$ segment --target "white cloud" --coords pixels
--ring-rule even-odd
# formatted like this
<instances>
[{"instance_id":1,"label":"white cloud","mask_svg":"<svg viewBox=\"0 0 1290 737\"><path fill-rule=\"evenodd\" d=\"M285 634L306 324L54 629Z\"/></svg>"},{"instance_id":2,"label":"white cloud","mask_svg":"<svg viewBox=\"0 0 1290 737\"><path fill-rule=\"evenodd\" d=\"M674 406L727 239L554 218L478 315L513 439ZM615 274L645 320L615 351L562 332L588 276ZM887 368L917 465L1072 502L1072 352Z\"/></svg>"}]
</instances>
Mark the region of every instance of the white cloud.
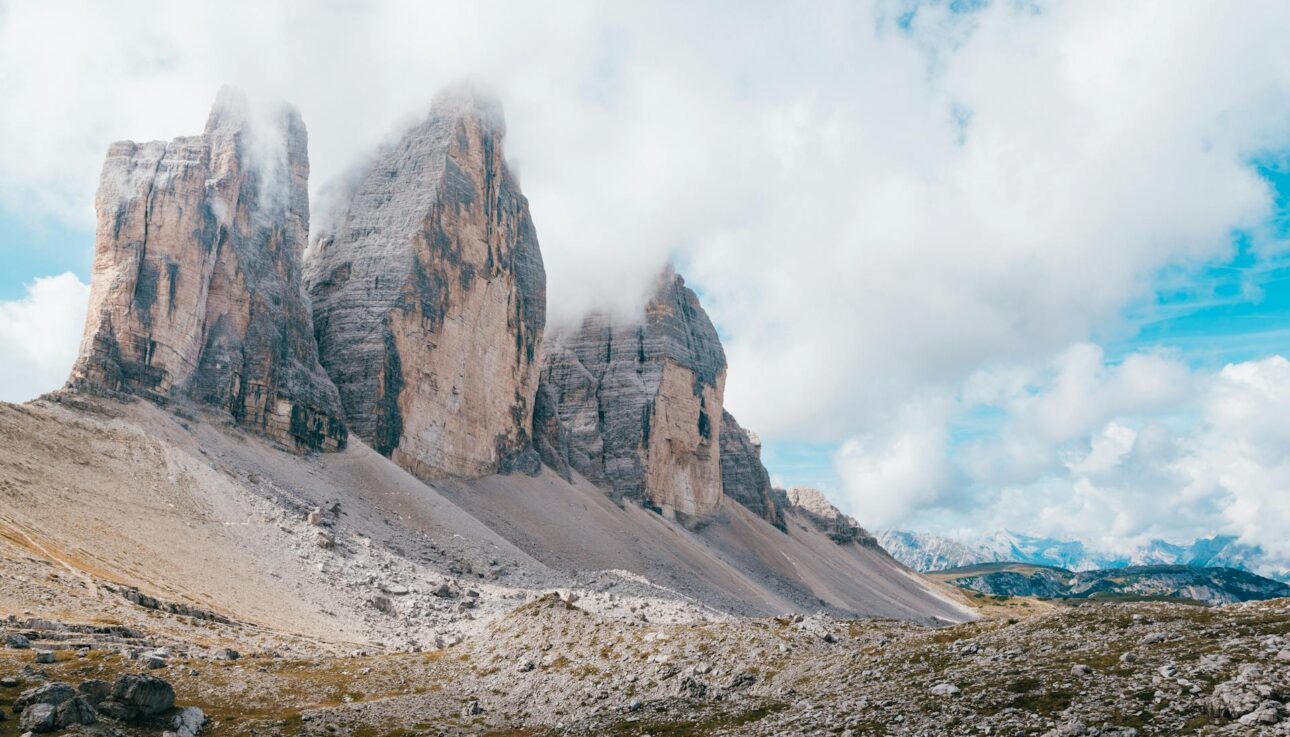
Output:
<instances>
[{"instance_id":1,"label":"white cloud","mask_svg":"<svg viewBox=\"0 0 1290 737\"><path fill-rule=\"evenodd\" d=\"M1233 229L1252 230L1261 255L1282 246L1259 235L1273 202L1249 158L1290 144L1290 3L1249 1L1238 14L1222 4L1157 1L994 2L966 14L940 2L692 3L364 3L94 3L5 4L0 14L0 203L12 210L88 222L101 156L114 138L162 138L196 132L221 82L296 102L309 126L315 190L427 104L436 87L470 74L496 87L509 113L508 150L530 200L548 268L552 320L567 321L592 305L632 305L657 267L673 254L728 338L728 406L770 443L787 438L844 443L836 461L851 499L878 517L909 515L918 503L959 511L972 505L955 490L976 485L980 506L1058 529L1091 529L1098 514L1112 537L1197 528L1207 510L1250 530L1285 522L1272 495L1282 472L1260 440L1285 430L1265 409L1282 377L1268 365L1197 377L1166 354L1140 354L1110 367L1088 336L1114 329L1126 304L1147 297L1161 268L1183 273L1230 254ZM972 442L951 462L949 421L981 404L1007 416L997 438ZM1149 522L1155 494L1190 493L1197 506ZM1197 427L1235 426L1239 419L1266 434L1226 439ZM915 9L908 31L896 21Z\"/></svg>"},{"instance_id":2,"label":"white cloud","mask_svg":"<svg viewBox=\"0 0 1290 737\"><path fill-rule=\"evenodd\" d=\"M64 383L75 359L83 329L90 288L69 272L56 276L38 278L26 288L26 297L10 301L0 301L0 354L5 357L0 363L0 401L22 402L59 387Z\"/></svg>"},{"instance_id":3,"label":"white cloud","mask_svg":"<svg viewBox=\"0 0 1290 737\"><path fill-rule=\"evenodd\" d=\"M919 429L920 437L936 437L962 420L981 396L992 396L992 406L1001 412L1001 426L977 440L920 449L922 466L913 461L906 468L940 467L941 486L908 485L909 475L874 473L892 465L893 450L901 445L846 444L836 466L846 485L848 507L873 526L933 527L945 532L973 529L982 532L1011 529L1063 540L1079 540L1098 552L1125 555L1157 538L1179 543L1220 534L1237 536L1243 543L1263 547L1269 571L1290 568L1290 456L1290 361L1280 356L1229 365L1217 371L1192 371L1159 355L1134 354L1118 364L1108 365L1098 347L1082 344L1063 352L1046 371L1031 375L1021 388L1006 382L1009 392L972 395ZM908 433L908 425L897 421L890 432ZM973 386L992 383L977 376Z\"/></svg>"},{"instance_id":4,"label":"white cloud","mask_svg":"<svg viewBox=\"0 0 1290 737\"><path fill-rule=\"evenodd\" d=\"M985 362L1047 356L1142 294L1154 269L1223 254L1231 228L1255 225L1267 211L1269 193L1245 162L1248 155L1284 141L1290 114L1290 49L1282 41L1290 6L1254 2L1238 14L1205 3L995 2L979 12L955 14L944 3L856 2L716 4L482 3L377 2L358 6L235 1L203 4L58 2L8 5L0 19L0 142L0 203L88 221L102 153L112 139L166 137L195 132L219 83L226 81L298 103L310 128L315 189L426 105L437 86L469 74L495 86L509 110L510 152L530 197L548 265L553 319L567 320L592 304L632 302L668 254L679 255L730 340L729 404L770 440L790 436L837 440L861 431L929 384L955 383ZM895 22L909 8L918 8L908 32Z\"/></svg>"},{"instance_id":5,"label":"white cloud","mask_svg":"<svg viewBox=\"0 0 1290 737\"><path fill-rule=\"evenodd\" d=\"M944 407L931 403L908 408L884 433L871 433L847 440L834 455L834 467L844 483L849 508L868 525L883 529L907 517L914 511L932 504L945 491L949 477L944 462L947 446Z\"/></svg>"}]
</instances>

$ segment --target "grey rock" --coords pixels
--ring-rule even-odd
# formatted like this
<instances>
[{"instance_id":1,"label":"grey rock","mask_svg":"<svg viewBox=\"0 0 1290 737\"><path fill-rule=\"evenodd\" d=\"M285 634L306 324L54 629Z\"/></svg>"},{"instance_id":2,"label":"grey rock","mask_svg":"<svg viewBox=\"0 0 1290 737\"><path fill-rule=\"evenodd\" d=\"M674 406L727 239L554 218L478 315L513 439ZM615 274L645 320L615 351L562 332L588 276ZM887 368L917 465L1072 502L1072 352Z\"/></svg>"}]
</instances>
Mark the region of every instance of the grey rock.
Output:
<instances>
[{"instance_id":1,"label":"grey rock","mask_svg":"<svg viewBox=\"0 0 1290 737\"><path fill-rule=\"evenodd\" d=\"M384 148L343 194L331 228L323 228L306 270L322 361L339 390L351 428L373 448L421 478L476 477L513 469L541 469L530 438L546 309L546 277L528 204L503 156L504 123L500 103L466 85L437 95L428 118L409 129L398 142Z\"/></svg>"},{"instance_id":2,"label":"grey rock","mask_svg":"<svg viewBox=\"0 0 1290 737\"><path fill-rule=\"evenodd\" d=\"M141 716L151 716L168 710L174 707L175 695L173 688L167 681L147 674L128 674L120 677L114 685L112 701L133 709Z\"/></svg>"},{"instance_id":3,"label":"grey rock","mask_svg":"<svg viewBox=\"0 0 1290 737\"><path fill-rule=\"evenodd\" d=\"M172 717L171 726L177 737L198 737L207 721L207 717L201 709L194 707L185 707Z\"/></svg>"},{"instance_id":4,"label":"grey rock","mask_svg":"<svg viewBox=\"0 0 1290 737\"><path fill-rule=\"evenodd\" d=\"M734 675L725 686L726 691L736 691L746 689L754 685L757 681L757 675L750 670L743 670Z\"/></svg>"},{"instance_id":5,"label":"grey rock","mask_svg":"<svg viewBox=\"0 0 1290 737\"><path fill-rule=\"evenodd\" d=\"M33 652L35 653L34 662L41 664L50 664L54 663L56 659L55 654L53 651L41 649L37 649Z\"/></svg>"},{"instance_id":6,"label":"grey rock","mask_svg":"<svg viewBox=\"0 0 1290 737\"><path fill-rule=\"evenodd\" d=\"M37 733L50 732L57 728L56 723L56 707L47 703L37 703L23 710L19 725L22 729Z\"/></svg>"},{"instance_id":7,"label":"grey rock","mask_svg":"<svg viewBox=\"0 0 1290 737\"><path fill-rule=\"evenodd\" d=\"M11 708L16 712L22 712L30 706L37 704L45 704L56 706L76 696L78 691L70 684L63 682L51 682L25 690L14 701Z\"/></svg>"},{"instance_id":8,"label":"grey rock","mask_svg":"<svg viewBox=\"0 0 1290 737\"><path fill-rule=\"evenodd\" d=\"M179 397L223 408L241 425L300 449L341 449L347 440L338 393L319 364L309 313L301 289L301 258L309 232L307 133L297 110L282 104L263 128L257 126L244 95L224 87L215 102L202 135L148 143L118 142L109 148L97 196L96 253L86 331L68 386L91 393L128 393L165 403ZM281 145L252 146L251 142L281 141Z\"/></svg>"},{"instance_id":9,"label":"grey rock","mask_svg":"<svg viewBox=\"0 0 1290 737\"><path fill-rule=\"evenodd\" d=\"M956 686L949 683L940 683L933 686L930 690L935 695L946 697L953 697L959 695L962 691Z\"/></svg>"},{"instance_id":10,"label":"grey rock","mask_svg":"<svg viewBox=\"0 0 1290 737\"><path fill-rule=\"evenodd\" d=\"M31 647L30 640L25 636L19 633L9 633L5 635L5 646L12 649L27 649Z\"/></svg>"},{"instance_id":11,"label":"grey rock","mask_svg":"<svg viewBox=\"0 0 1290 737\"><path fill-rule=\"evenodd\" d=\"M1262 703L1255 709L1238 719L1239 723L1250 725L1274 725L1282 721L1284 713L1284 707L1281 703L1269 700Z\"/></svg>"},{"instance_id":12,"label":"grey rock","mask_svg":"<svg viewBox=\"0 0 1290 737\"><path fill-rule=\"evenodd\" d=\"M1083 722L1076 720L1072 720L1064 723L1046 733L1044 737L1082 737L1087 734L1087 729Z\"/></svg>"},{"instance_id":13,"label":"grey rock","mask_svg":"<svg viewBox=\"0 0 1290 737\"><path fill-rule=\"evenodd\" d=\"M702 699L707 695L708 689L707 684L691 675L683 675L678 679L677 691L677 695L685 698L696 699Z\"/></svg>"},{"instance_id":14,"label":"grey rock","mask_svg":"<svg viewBox=\"0 0 1290 737\"><path fill-rule=\"evenodd\" d=\"M720 461L723 491L726 496L736 501L781 530L785 528L783 513L779 505L767 470L761 461L761 440L752 432L744 429L728 411L723 411L720 438Z\"/></svg>"},{"instance_id":15,"label":"grey rock","mask_svg":"<svg viewBox=\"0 0 1290 737\"><path fill-rule=\"evenodd\" d=\"M57 728L64 728L73 725L82 724L87 725L96 723L98 718L97 710L82 696L78 695L59 704L55 709L55 724Z\"/></svg>"},{"instance_id":16,"label":"grey rock","mask_svg":"<svg viewBox=\"0 0 1290 737\"><path fill-rule=\"evenodd\" d=\"M396 614L396 610L392 601L388 596L382 595L375 595L369 600L371 605L379 611L390 616Z\"/></svg>"},{"instance_id":17,"label":"grey rock","mask_svg":"<svg viewBox=\"0 0 1290 737\"><path fill-rule=\"evenodd\" d=\"M1214 689L1211 695L1204 703L1205 709L1210 715L1232 719L1238 719L1261 709L1269 696L1276 695L1267 685L1255 681L1248 677L1251 673L1246 674L1225 682L1219 683Z\"/></svg>"},{"instance_id":18,"label":"grey rock","mask_svg":"<svg viewBox=\"0 0 1290 737\"><path fill-rule=\"evenodd\" d=\"M112 691L112 685L106 681L96 679L93 679L82 682L77 688L78 692L91 704L96 706L111 695Z\"/></svg>"},{"instance_id":19,"label":"grey rock","mask_svg":"<svg viewBox=\"0 0 1290 737\"><path fill-rule=\"evenodd\" d=\"M721 499L720 435L726 360L716 331L692 290L670 268L663 273L641 317L636 322L616 320L604 314L589 315L578 329L552 336L546 341L541 380L559 423L545 423L543 442L548 451L568 446L568 465L618 499L627 499L669 514L698 520L715 510Z\"/></svg>"},{"instance_id":20,"label":"grey rock","mask_svg":"<svg viewBox=\"0 0 1290 737\"><path fill-rule=\"evenodd\" d=\"M120 721L131 721L137 718L138 714L138 710L130 706L111 699L107 699L99 703L96 707L99 713L110 718Z\"/></svg>"}]
</instances>

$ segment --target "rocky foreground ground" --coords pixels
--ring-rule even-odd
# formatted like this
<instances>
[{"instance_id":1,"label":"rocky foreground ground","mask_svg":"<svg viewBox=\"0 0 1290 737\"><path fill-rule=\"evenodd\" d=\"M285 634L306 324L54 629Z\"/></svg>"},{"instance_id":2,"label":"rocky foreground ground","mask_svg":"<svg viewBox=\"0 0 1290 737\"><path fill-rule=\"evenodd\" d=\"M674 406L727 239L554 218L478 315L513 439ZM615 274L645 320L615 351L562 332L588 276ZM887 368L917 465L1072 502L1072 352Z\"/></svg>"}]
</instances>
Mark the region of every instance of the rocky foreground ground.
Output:
<instances>
[{"instance_id":1,"label":"rocky foreground ground","mask_svg":"<svg viewBox=\"0 0 1290 737\"><path fill-rule=\"evenodd\" d=\"M0 699L7 719L0 722L0 736L73 718L94 723L61 727L55 733L122 735L347 735L369 737L424 735L855 735L1290 735L1290 599L1213 608L1158 602L1054 605L1024 600L997 601L982 621L942 628L879 620L844 621L817 616L667 625L602 618L553 593L519 606L479 636L434 652L302 656L236 651L236 629L215 621L193 623L189 642L153 637L136 626L9 619L0 664ZM174 690L169 701L158 678ZM155 611L156 618L183 617Z\"/></svg>"}]
</instances>

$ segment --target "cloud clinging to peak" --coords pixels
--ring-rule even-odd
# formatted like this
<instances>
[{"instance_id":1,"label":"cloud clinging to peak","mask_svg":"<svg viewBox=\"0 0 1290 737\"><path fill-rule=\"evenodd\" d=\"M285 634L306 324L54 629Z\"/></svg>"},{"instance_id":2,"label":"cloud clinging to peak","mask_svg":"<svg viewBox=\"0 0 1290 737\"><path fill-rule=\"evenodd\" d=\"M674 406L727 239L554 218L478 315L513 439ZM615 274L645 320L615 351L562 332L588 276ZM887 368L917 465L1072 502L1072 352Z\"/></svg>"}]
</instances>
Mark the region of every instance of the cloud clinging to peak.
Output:
<instances>
[{"instance_id":1,"label":"cloud clinging to peak","mask_svg":"<svg viewBox=\"0 0 1290 737\"><path fill-rule=\"evenodd\" d=\"M660 265L674 257L722 330L729 359L727 406L770 443L801 439L836 444L846 506L864 519L865 504L886 495L875 516L894 521L925 507L999 504L1008 494L1073 504L1104 510L1116 484L1171 488L1182 478L1220 478L1210 487L1227 489L1241 479L1210 431L1259 386L1280 381L1275 365L1255 362L1201 375L1160 351L1109 362L1089 338L1119 326L1126 305L1148 299L1162 268L1187 273L1230 256L1234 231L1249 232L1254 254L1270 257L1284 248L1264 230L1275 203L1251 160L1290 148L1290 4L1250 1L1238 13L1219 3L1077 1L957 3L903 0L697 3L315 3L32 3L0 9L0 207L88 224L101 156L112 139L169 138L198 131L215 91L224 81L298 105L309 128L314 192L426 109L436 89L467 76L496 91L508 111L508 154L531 204L547 267L552 322L572 321L588 308L635 305ZM996 435L958 447L950 427L973 405L989 405L1006 416ZM1220 513L1256 524L1257 513L1222 506ZM1132 529L1127 510L1109 526ZM1227 391L1230 402L1195 400Z\"/></svg>"}]
</instances>

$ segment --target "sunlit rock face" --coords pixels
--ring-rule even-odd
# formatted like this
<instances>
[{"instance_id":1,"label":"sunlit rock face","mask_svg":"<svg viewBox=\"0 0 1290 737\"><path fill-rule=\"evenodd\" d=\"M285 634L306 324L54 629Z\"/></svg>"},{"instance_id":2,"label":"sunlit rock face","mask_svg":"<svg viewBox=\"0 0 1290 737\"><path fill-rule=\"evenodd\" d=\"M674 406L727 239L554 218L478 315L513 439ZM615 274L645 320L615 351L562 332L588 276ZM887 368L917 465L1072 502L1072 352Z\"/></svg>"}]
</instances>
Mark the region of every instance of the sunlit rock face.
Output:
<instances>
[{"instance_id":1,"label":"sunlit rock face","mask_svg":"<svg viewBox=\"0 0 1290 737\"><path fill-rule=\"evenodd\" d=\"M378 154L347 194L329 232L319 233L306 269L322 363L338 388L350 428L373 447L422 479L476 477L514 469L535 470L539 464L530 438L545 317L545 271L528 205L505 161L502 145L505 130L500 103L465 85L438 95L427 118Z\"/></svg>"},{"instance_id":2,"label":"sunlit rock face","mask_svg":"<svg viewBox=\"0 0 1290 737\"><path fill-rule=\"evenodd\" d=\"M320 366L306 302L301 291L301 259L309 229L307 133L298 111L283 104L256 116L242 94L226 87L220 92L202 135L148 143L118 142L109 148L96 200L97 225L90 305L81 352L68 383L73 390L128 393L163 402L182 398L225 409L241 425L300 449L343 449L347 438L337 391Z\"/></svg>"},{"instance_id":3,"label":"sunlit rock face","mask_svg":"<svg viewBox=\"0 0 1290 737\"><path fill-rule=\"evenodd\" d=\"M542 373L543 391L548 393L557 422L546 427L558 427L567 437L546 437L544 458L560 447L567 447L567 464L618 498L629 498L668 514L697 520L713 512L722 499L720 448L726 359L716 332L693 291L686 287L683 279L669 269L662 277L639 322L622 325L601 314L588 317L579 329L549 339Z\"/></svg>"}]
</instances>

